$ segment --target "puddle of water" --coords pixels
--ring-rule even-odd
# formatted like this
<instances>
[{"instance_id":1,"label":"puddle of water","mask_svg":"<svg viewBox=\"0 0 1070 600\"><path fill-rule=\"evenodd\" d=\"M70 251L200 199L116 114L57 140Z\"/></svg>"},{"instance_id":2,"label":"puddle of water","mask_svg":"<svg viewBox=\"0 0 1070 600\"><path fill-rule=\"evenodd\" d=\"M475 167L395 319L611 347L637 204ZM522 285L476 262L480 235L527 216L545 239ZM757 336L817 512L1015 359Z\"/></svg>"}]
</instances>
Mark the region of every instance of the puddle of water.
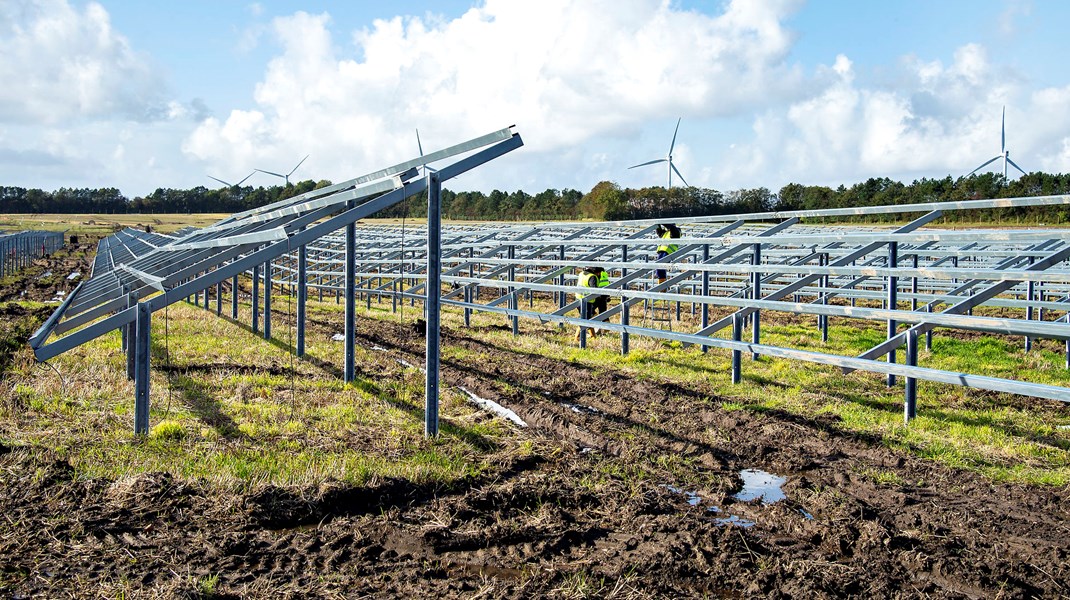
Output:
<instances>
[{"instance_id":1,"label":"puddle of water","mask_svg":"<svg viewBox=\"0 0 1070 600\"><path fill-rule=\"evenodd\" d=\"M467 389L459 386L458 389L467 395L473 402L481 407L491 411L521 427L527 427L527 424L513 411L493 401L479 397Z\"/></svg>"},{"instance_id":2,"label":"puddle of water","mask_svg":"<svg viewBox=\"0 0 1070 600\"><path fill-rule=\"evenodd\" d=\"M345 337L343 333L337 333L332 336L332 341L344 341Z\"/></svg>"},{"instance_id":3,"label":"puddle of water","mask_svg":"<svg viewBox=\"0 0 1070 600\"><path fill-rule=\"evenodd\" d=\"M566 403L562 402L561 405L571 410L576 413L583 414L585 413L590 414L600 414L599 410L595 408L583 405L574 404Z\"/></svg>"},{"instance_id":4,"label":"puddle of water","mask_svg":"<svg viewBox=\"0 0 1070 600\"><path fill-rule=\"evenodd\" d=\"M371 349L374 351L388 351L388 349L377 345L373 345Z\"/></svg>"},{"instance_id":5,"label":"puddle of water","mask_svg":"<svg viewBox=\"0 0 1070 600\"><path fill-rule=\"evenodd\" d=\"M727 517L713 519L718 526L735 526L745 528L753 527L756 522L741 518L735 515L730 515Z\"/></svg>"},{"instance_id":6,"label":"puddle of water","mask_svg":"<svg viewBox=\"0 0 1070 600\"><path fill-rule=\"evenodd\" d=\"M73 280L77 279L81 276L80 272L72 272L67 276L67 280L73 281Z\"/></svg>"},{"instance_id":7,"label":"puddle of water","mask_svg":"<svg viewBox=\"0 0 1070 600\"><path fill-rule=\"evenodd\" d=\"M696 506L702 502L702 498L697 493L690 491L686 491L678 487L666 484L662 486L674 494L680 494L684 496L690 506Z\"/></svg>"},{"instance_id":8,"label":"puddle of water","mask_svg":"<svg viewBox=\"0 0 1070 600\"><path fill-rule=\"evenodd\" d=\"M786 495L782 491L781 487L787 479L758 469L745 469L740 472L740 476L743 481L743 489L733 496L736 500L747 502L761 498L763 506L786 499Z\"/></svg>"},{"instance_id":9,"label":"puddle of water","mask_svg":"<svg viewBox=\"0 0 1070 600\"><path fill-rule=\"evenodd\" d=\"M581 454L587 454L595 451L595 449L593 448L588 447L585 447L581 448Z\"/></svg>"},{"instance_id":10,"label":"puddle of water","mask_svg":"<svg viewBox=\"0 0 1070 600\"><path fill-rule=\"evenodd\" d=\"M814 515L805 510L800 508L799 511L807 520L814 520Z\"/></svg>"},{"instance_id":11,"label":"puddle of water","mask_svg":"<svg viewBox=\"0 0 1070 600\"><path fill-rule=\"evenodd\" d=\"M1068 425L1061 425L1057 426L1057 429L1064 430L1070 430L1070 424L1066 424Z\"/></svg>"}]
</instances>

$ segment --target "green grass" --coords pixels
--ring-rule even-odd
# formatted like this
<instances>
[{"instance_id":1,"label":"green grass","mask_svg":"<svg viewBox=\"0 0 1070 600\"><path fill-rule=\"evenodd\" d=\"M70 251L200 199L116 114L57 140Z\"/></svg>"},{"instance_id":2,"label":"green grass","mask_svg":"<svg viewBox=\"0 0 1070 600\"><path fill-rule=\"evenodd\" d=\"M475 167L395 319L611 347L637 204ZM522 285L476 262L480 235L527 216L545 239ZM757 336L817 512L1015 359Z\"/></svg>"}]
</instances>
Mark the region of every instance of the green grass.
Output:
<instances>
[{"instance_id":1,"label":"green grass","mask_svg":"<svg viewBox=\"0 0 1070 600\"><path fill-rule=\"evenodd\" d=\"M111 333L51 361L59 372L29 364L25 352L14 356L0 394L0 441L54 448L86 476L116 477L159 470L243 489L263 484L314 486L330 479L359 484L387 476L422 482L449 482L494 468L504 455L532 453L531 439L472 407L455 390L442 391L442 435L433 441L423 438L423 376L417 370L400 367L389 354L357 347L357 363L374 375L344 386L340 380L342 344L310 329L306 359L293 359L285 349L292 335L283 319L276 320L272 343L210 312L179 303L153 316L152 433L141 441L131 438L133 386L126 378L118 333ZM685 385L708 397L712 407L761 415L780 411L872 436L887 446L957 468L979 472L995 480L1059 486L1070 484L1070 429L1070 411L1061 404L919 381L919 417L906 427L902 418L902 382L889 390L880 375L858 372L846 376L834 367L766 357L754 362L744 355L742 384L732 385L729 352L677 347L634 336L630 355L619 355L619 337L608 333L591 340L587 350L577 349L570 328L521 320L521 336L513 338L503 316L476 313L469 333L489 346L586 365L596 372L616 371L640 380ZM1061 348L1046 342L1025 355L1019 339L977 337L967 341L937 334L931 351L919 352L922 366L1070 386L1070 374L1063 368ZM822 343L815 319L787 322L763 321L763 343L851 356L885 339L883 325L833 318L828 343ZM695 469L674 456L654 455L632 464L606 460L593 469L588 484L596 487L614 481L645 482L656 474L685 478ZM637 425L612 434L623 442L648 436L661 417L655 407L637 413ZM322 303L310 301L310 318L339 322L342 309L330 294ZM443 359L481 361L490 354L446 344ZM357 306L362 315L392 321L401 319L387 303ZM463 329L461 313L446 309L442 321L447 328ZM707 430L704 434L719 443L733 433ZM887 473L869 474L879 484L896 485ZM420 316L419 306L405 308L406 323ZM525 381L498 382L524 392ZM289 305L280 295L274 308L286 312ZM243 302L240 315L247 321L249 306Z\"/></svg>"},{"instance_id":2,"label":"green grass","mask_svg":"<svg viewBox=\"0 0 1070 600\"><path fill-rule=\"evenodd\" d=\"M125 376L125 360L117 331L51 360L57 371L23 362L7 377L11 383L0 394L0 441L49 448L68 460L82 476L115 478L160 470L186 479L202 479L243 491L261 485L314 486L329 480L360 485L382 478L404 478L418 483L449 482L481 473L518 449L523 439L501 421L487 418L452 390L442 392L440 437L428 440L423 435L423 376L418 372L407 373L384 354L358 348L358 363L383 375L344 386L336 376L342 362L342 344L311 332L307 346L308 360L291 360L283 344L268 342L209 312L179 302L153 318L152 429L144 439L132 437L133 387ZM276 326L277 337L287 339L285 323Z\"/></svg>"},{"instance_id":3,"label":"green grass","mask_svg":"<svg viewBox=\"0 0 1070 600\"><path fill-rule=\"evenodd\" d=\"M767 357L754 361L744 354L742 383L731 384L730 352L714 349L703 355L697 348L677 348L654 340L633 337L629 356L619 355L619 335L604 335L589 341L587 350L578 349L571 337L573 329L559 330L556 325L521 321L521 336L515 339L508 330L489 326L508 322L502 315L476 314L468 334L497 347L573 362L597 369L613 369L642 380L682 384L711 394L722 409L764 413L775 410L805 417L833 416L841 429L875 436L884 444L949 466L977 471L994 480L1060 486L1070 485L1070 430L1057 428L1070 423L1070 407L1053 401L1024 401L1017 396L924 381L918 381L918 418L904 426L902 377L893 388L886 387L883 374L857 372L845 376L835 367ZM1070 387L1070 373L1064 367L1061 346L1051 342L1036 343L1032 352L1025 354L1020 338L988 336L963 340L936 333L931 351L919 349L920 366ZM763 322L761 343L847 356L856 355L886 339L883 324L833 319L827 343L822 342L814 319L803 319L801 323ZM448 327L463 328L459 314L446 311L442 320Z\"/></svg>"}]
</instances>

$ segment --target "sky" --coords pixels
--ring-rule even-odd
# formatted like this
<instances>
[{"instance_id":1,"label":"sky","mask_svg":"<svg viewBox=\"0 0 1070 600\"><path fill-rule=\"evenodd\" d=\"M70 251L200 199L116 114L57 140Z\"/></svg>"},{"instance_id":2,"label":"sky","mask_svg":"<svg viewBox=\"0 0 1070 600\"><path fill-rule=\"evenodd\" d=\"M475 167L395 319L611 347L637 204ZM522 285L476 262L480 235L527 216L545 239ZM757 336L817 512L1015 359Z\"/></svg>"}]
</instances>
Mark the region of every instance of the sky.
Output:
<instances>
[{"instance_id":1,"label":"sky","mask_svg":"<svg viewBox=\"0 0 1070 600\"><path fill-rule=\"evenodd\" d=\"M1070 35L1070 3L1059 0L809 0L504 0L286 1L0 0L0 185L43 188L116 187L130 198L161 188L221 187L212 177L236 183L257 168L286 174L308 155L290 180L345 180L419 155L416 130L426 153L514 124L526 145L451 182L453 190L589 190L601 180L638 187L667 184L665 166L629 167L666 156L680 119L672 160L688 184L721 190L766 187L775 192L788 183L836 186L881 176L907 182L923 177L961 176L1001 152L1001 114L1006 109L1006 148L1025 171L1070 172ZM256 172L245 184L275 185L283 179ZM985 169L1002 171L1002 160Z\"/></svg>"}]
</instances>

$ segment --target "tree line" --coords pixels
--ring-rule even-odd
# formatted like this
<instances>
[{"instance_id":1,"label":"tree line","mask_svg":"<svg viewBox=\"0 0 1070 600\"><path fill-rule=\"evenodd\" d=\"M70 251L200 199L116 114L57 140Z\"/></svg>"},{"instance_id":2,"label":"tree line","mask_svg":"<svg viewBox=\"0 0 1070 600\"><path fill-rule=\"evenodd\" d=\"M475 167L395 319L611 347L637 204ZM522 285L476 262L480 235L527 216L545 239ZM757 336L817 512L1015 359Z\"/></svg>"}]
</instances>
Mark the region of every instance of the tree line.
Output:
<instances>
[{"instance_id":1,"label":"tree line","mask_svg":"<svg viewBox=\"0 0 1070 600\"><path fill-rule=\"evenodd\" d=\"M1070 175L1034 172L1012 181L997 173L983 173L965 177L923 178L907 184L886 178L874 178L849 186L828 187L790 183L775 193L763 187L725 192L701 187L670 188L659 187L623 188L611 181L600 182L587 193L572 189L549 189L533 195L520 190L510 193L498 190L487 193L444 189L441 196L443 217L454 220L618 220L689 217L774 211L804 210L959 201L977 199L1070 194ZM232 213L252 209L332 184L328 181L305 180L288 186L172 189L162 187L145 196L127 198L117 188L83 189L61 188L52 192L0 185L0 213ZM967 221L1033 219L1051 224L1070 222L1070 205L953 213L950 217ZM426 217L426 200L416 196L376 214L377 218ZM900 217L876 215L861 218L870 221Z\"/></svg>"}]
</instances>

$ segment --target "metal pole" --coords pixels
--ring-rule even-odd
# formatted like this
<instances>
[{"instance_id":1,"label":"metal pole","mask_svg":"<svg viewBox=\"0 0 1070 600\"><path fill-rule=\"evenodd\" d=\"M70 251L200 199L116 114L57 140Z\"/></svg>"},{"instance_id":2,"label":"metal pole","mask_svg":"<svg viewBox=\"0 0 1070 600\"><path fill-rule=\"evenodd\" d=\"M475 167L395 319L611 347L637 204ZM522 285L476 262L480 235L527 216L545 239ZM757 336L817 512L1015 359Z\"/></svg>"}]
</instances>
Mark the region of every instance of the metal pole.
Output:
<instances>
[{"instance_id":1,"label":"metal pole","mask_svg":"<svg viewBox=\"0 0 1070 600\"><path fill-rule=\"evenodd\" d=\"M738 384L741 380L741 351L737 349L732 349L732 384ZM743 320L740 314L737 312L732 315L733 340L740 343L742 336Z\"/></svg>"},{"instance_id":2,"label":"metal pole","mask_svg":"<svg viewBox=\"0 0 1070 600\"><path fill-rule=\"evenodd\" d=\"M905 380L905 389L904 420L907 425L916 415L916 392L917 388L916 379L908 376ZM917 332L912 330L908 332L906 347L906 361L909 366L917 366Z\"/></svg>"},{"instance_id":3,"label":"metal pole","mask_svg":"<svg viewBox=\"0 0 1070 600\"><path fill-rule=\"evenodd\" d=\"M222 291L223 289L222 282L218 282L216 285L216 312L217 316L220 316L222 312L222 298L223 296Z\"/></svg>"},{"instance_id":4,"label":"metal pole","mask_svg":"<svg viewBox=\"0 0 1070 600\"><path fill-rule=\"evenodd\" d=\"M344 278L345 296L344 339L345 348L344 367L344 382L349 383L355 380L355 279L356 275L355 244L355 223L349 223L345 228L345 258L344 262L345 274ZM346 211L355 207L355 202L351 200L346 203Z\"/></svg>"},{"instance_id":5,"label":"metal pole","mask_svg":"<svg viewBox=\"0 0 1070 600\"><path fill-rule=\"evenodd\" d=\"M253 267L252 284L252 302L251 311L252 317L251 326L254 334L259 332L259 297L260 293L259 289L260 281L260 267L258 265Z\"/></svg>"},{"instance_id":6,"label":"metal pole","mask_svg":"<svg viewBox=\"0 0 1070 600\"><path fill-rule=\"evenodd\" d=\"M128 324L125 328L124 335L126 342L127 362L126 367L128 380L133 380L135 375L137 335L136 328L136 320L135 323ZM127 298L127 309L137 305L138 299L136 293L130 293Z\"/></svg>"},{"instance_id":7,"label":"metal pole","mask_svg":"<svg viewBox=\"0 0 1070 600\"><path fill-rule=\"evenodd\" d=\"M630 309L627 298L622 296L620 300L621 306L621 324L625 326L630 325ZM621 332L621 355L627 355L630 350L630 333L626 330ZM621 245L622 262L628 262L628 245ZM621 274L622 279L627 276L627 269L622 269Z\"/></svg>"},{"instance_id":8,"label":"metal pole","mask_svg":"<svg viewBox=\"0 0 1070 600\"><path fill-rule=\"evenodd\" d=\"M239 294L238 275L234 275L231 282L232 288L231 311L231 316L234 320L238 320L238 298Z\"/></svg>"},{"instance_id":9,"label":"metal pole","mask_svg":"<svg viewBox=\"0 0 1070 600\"><path fill-rule=\"evenodd\" d=\"M701 293L704 299L709 296L710 276L708 271L703 271L702 276ZM704 301L701 305L701 328L704 329L709 326L709 307ZM710 259L710 253L709 244L703 244L702 261L704 263ZM701 353L707 353L710 347L706 345L701 345Z\"/></svg>"},{"instance_id":10,"label":"metal pole","mask_svg":"<svg viewBox=\"0 0 1070 600\"><path fill-rule=\"evenodd\" d=\"M150 345L151 311L148 304L139 303L137 307L136 333L135 384L135 405L134 428L135 435L147 435L149 431L150 387Z\"/></svg>"},{"instance_id":11,"label":"metal pole","mask_svg":"<svg viewBox=\"0 0 1070 600\"><path fill-rule=\"evenodd\" d=\"M887 284L887 310L897 310L897 296L898 278L894 276L889 276ZM889 243L887 263L890 269L896 269L898 261L898 243L893 241ZM889 319L887 325L887 337L890 339L896 335L897 325L897 321L893 319ZM896 350L894 347L888 354L888 363L896 363ZM887 387L895 386L895 375L887 374Z\"/></svg>"},{"instance_id":12,"label":"metal pole","mask_svg":"<svg viewBox=\"0 0 1070 600\"><path fill-rule=\"evenodd\" d=\"M264 289L263 294L264 313L263 326L263 331L264 339L271 340L271 308L272 286L272 264L270 260L264 262L263 273L263 285Z\"/></svg>"},{"instance_id":13,"label":"metal pole","mask_svg":"<svg viewBox=\"0 0 1070 600\"><path fill-rule=\"evenodd\" d=\"M307 292L307 245L301 245L298 254L298 282L297 286L296 345L295 352L298 357L304 356L305 350L305 330L306 314Z\"/></svg>"},{"instance_id":14,"label":"metal pole","mask_svg":"<svg viewBox=\"0 0 1070 600\"><path fill-rule=\"evenodd\" d=\"M760 310L755 309L753 313L752 336L752 344L760 344ZM761 299L761 273L755 271L752 275L752 297L756 300ZM753 245L752 264L759 267L761 261L761 245L757 243ZM759 354L755 352L752 355L752 360L758 360Z\"/></svg>"},{"instance_id":15,"label":"metal pole","mask_svg":"<svg viewBox=\"0 0 1070 600\"><path fill-rule=\"evenodd\" d=\"M517 292L514 286L509 286L510 299L509 304L511 309L518 310ZM514 314L511 318L512 333L514 337L519 335L518 316ZM510 265L508 272L510 283L515 282L516 278L516 270L514 265ZM511 260L515 259L515 246L509 246L507 250L507 257Z\"/></svg>"},{"instance_id":16,"label":"metal pole","mask_svg":"<svg viewBox=\"0 0 1070 600\"><path fill-rule=\"evenodd\" d=\"M580 349L586 349L587 345L587 328L582 324L580 326L579 333ZM588 310L588 303L587 296L580 299L580 304L579 308L580 312L580 318L585 320Z\"/></svg>"},{"instance_id":17,"label":"metal pole","mask_svg":"<svg viewBox=\"0 0 1070 600\"><path fill-rule=\"evenodd\" d=\"M819 324L821 331L822 342L827 344L828 340L829 321L827 315L819 315ZM829 261L829 256L826 252L819 256L819 265L823 266L827 266ZM822 276L821 284L824 290L829 289L830 279L829 275ZM821 294L821 301L822 305L828 305L828 295L826 291L822 291Z\"/></svg>"},{"instance_id":18,"label":"metal pole","mask_svg":"<svg viewBox=\"0 0 1070 600\"><path fill-rule=\"evenodd\" d=\"M427 175L428 201L427 256L427 278L425 307L427 314L426 349L425 418L425 437L437 437L439 430L439 380L440 336L441 266L441 183L437 172L429 171Z\"/></svg>"}]
</instances>

